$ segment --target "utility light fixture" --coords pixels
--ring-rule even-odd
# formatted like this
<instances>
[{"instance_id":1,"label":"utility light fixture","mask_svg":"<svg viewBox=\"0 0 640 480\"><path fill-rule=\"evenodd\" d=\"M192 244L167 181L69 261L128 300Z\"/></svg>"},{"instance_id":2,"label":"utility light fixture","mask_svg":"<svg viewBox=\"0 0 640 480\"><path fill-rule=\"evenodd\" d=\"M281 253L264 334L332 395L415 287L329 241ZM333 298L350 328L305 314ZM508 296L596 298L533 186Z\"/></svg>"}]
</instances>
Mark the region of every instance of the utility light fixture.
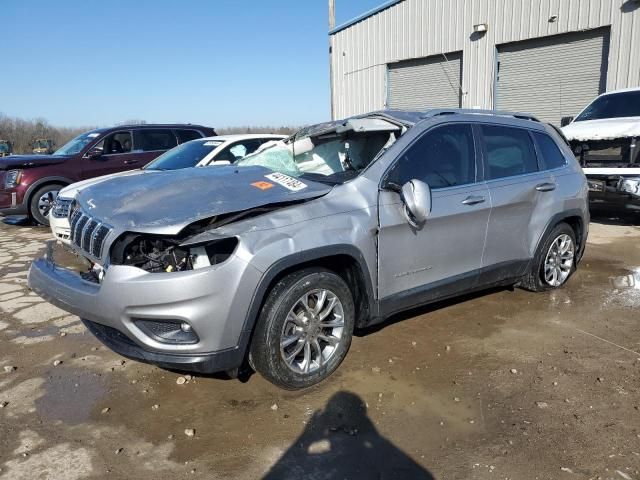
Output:
<instances>
[{"instance_id":1,"label":"utility light fixture","mask_svg":"<svg viewBox=\"0 0 640 480\"><path fill-rule=\"evenodd\" d=\"M482 24L477 24L473 26L473 31L476 33L483 33L487 32L488 28L488 25L485 23L480 23Z\"/></svg>"}]
</instances>

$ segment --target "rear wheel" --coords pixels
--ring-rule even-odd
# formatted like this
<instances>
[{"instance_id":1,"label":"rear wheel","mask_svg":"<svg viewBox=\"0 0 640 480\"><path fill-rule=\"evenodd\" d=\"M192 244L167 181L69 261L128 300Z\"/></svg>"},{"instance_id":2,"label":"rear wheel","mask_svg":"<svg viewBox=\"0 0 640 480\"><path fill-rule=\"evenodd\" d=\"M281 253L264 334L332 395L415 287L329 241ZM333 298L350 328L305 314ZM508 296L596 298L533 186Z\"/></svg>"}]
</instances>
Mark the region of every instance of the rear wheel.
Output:
<instances>
[{"instance_id":1,"label":"rear wheel","mask_svg":"<svg viewBox=\"0 0 640 480\"><path fill-rule=\"evenodd\" d=\"M351 342L354 325L354 305L351 291L342 278L334 273L320 268L309 268L286 276L275 285L269 294L258 321L251 345L251 361L257 371L274 384L283 388L293 390L309 387L325 379L335 371L345 357Z\"/></svg>"},{"instance_id":2,"label":"rear wheel","mask_svg":"<svg viewBox=\"0 0 640 480\"><path fill-rule=\"evenodd\" d=\"M48 226L50 224L47 216L51 209L60 189L64 186L60 184L50 184L44 186L37 190L31 197L29 207L30 217L35 221L40 224Z\"/></svg>"},{"instance_id":3,"label":"rear wheel","mask_svg":"<svg viewBox=\"0 0 640 480\"><path fill-rule=\"evenodd\" d=\"M575 234L572 228L566 223L561 223L555 226L539 247L533 260L531 269L520 285L527 290L536 291L543 291L561 287L575 271L575 263L577 248Z\"/></svg>"}]
</instances>

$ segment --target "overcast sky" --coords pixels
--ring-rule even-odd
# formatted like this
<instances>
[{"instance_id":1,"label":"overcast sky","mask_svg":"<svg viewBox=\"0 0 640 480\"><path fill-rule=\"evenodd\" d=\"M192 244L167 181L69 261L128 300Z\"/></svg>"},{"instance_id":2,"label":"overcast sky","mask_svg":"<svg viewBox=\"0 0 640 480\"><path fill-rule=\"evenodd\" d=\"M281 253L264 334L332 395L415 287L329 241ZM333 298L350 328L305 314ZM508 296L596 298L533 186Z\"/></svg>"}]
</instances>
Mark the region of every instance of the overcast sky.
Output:
<instances>
[{"instance_id":1,"label":"overcast sky","mask_svg":"<svg viewBox=\"0 0 640 480\"><path fill-rule=\"evenodd\" d=\"M1 0L2 36L1 47L3 66L0 81L0 113L26 118L45 117L51 124L63 126L109 125L131 119L143 119L149 122L189 122L217 126L280 124L294 125L321 121L329 118L328 39L328 0L121 0L99 1L73 0ZM338 25L380 4L385 0L336 0Z\"/></svg>"}]
</instances>

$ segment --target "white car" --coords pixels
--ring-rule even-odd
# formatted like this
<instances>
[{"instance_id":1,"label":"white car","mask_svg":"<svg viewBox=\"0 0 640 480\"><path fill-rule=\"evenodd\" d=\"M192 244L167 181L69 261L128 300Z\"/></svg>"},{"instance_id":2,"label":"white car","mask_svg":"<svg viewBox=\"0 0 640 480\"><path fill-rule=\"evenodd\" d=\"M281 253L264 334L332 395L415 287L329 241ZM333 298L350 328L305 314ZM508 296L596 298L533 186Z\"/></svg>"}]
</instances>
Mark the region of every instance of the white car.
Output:
<instances>
[{"instance_id":1,"label":"white car","mask_svg":"<svg viewBox=\"0 0 640 480\"><path fill-rule=\"evenodd\" d=\"M233 163L247 155L256 151L265 144L287 138L283 135L267 134L239 134L235 135L214 136L190 141L182 144L168 151L140 169L112 174L89 179L72 184L60 190L54 204L49 214L50 225L54 238L65 244L69 244L70 229L68 215L71 204L77 193L89 186L114 177L151 174L160 171L228 164Z\"/></svg>"},{"instance_id":2,"label":"white car","mask_svg":"<svg viewBox=\"0 0 640 480\"><path fill-rule=\"evenodd\" d=\"M591 206L611 206L627 210L640 211L640 88L633 88L608 92L599 96L586 107L575 119L564 118L562 132L570 143L579 161L588 180Z\"/></svg>"}]
</instances>

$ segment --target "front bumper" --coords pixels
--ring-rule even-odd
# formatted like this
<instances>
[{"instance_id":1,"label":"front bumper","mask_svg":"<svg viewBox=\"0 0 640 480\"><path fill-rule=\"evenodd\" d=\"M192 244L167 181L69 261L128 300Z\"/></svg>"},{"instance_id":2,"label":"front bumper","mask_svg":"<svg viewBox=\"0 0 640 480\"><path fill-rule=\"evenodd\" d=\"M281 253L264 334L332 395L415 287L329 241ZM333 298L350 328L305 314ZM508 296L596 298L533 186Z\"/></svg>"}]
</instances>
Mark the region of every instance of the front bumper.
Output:
<instances>
[{"instance_id":1,"label":"front bumper","mask_svg":"<svg viewBox=\"0 0 640 480\"><path fill-rule=\"evenodd\" d=\"M87 326L103 343L124 356L164 367L188 370L206 373L233 369L242 363L249 334L244 328L250 298L261 276L259 271L237 257L233 257L223 264L199 270L169 273L149 273L134 267L112 266L107 270L101 283L84 280L76 271L58 266L46 259L35 260L30 268L28 280L31 289L49 302L82 318ZM159 321L183 321L189 323L198 336L198 342L193 344L162 343L150 337L137 326L139 319Z\"/></svg>"},{"instance_id":2,"label":"front bumper","mask_svg":"<svg viewBox=\"0 0 640 480\"><path fill-rule=\"evenodd\" d=\"M27 205L22 200L18 192L14 191L9 191L4 190L0 192L0 215L26 215L28 212Z\"/></svg>"},{"instance_id":3,"label":"front bumper","mask_svg":"<svg viewBox=\"0 0 640 480\"><path fill-rule=\"evenodd\" d=\"M591 208L612 208L631 211L640 211L640 190L636 191L629 189L624 180L638 179L639 175L633 175L613 174L603 175L587 174L587 178L589 186L589 199Z\"/></svg>"},{"instance_id":4,"label":"front bumper","mask_svg":"<svg viewBox=\"0 0 640 480\"><path fill-rule=\"evenodd\" d=\"M67 217L58 218L51 214L51 211L48 216L50 226L53 236L53 238L67 245L71 244L70 243L70 228L69 221Z\"/></svg>"}]
</instances>

